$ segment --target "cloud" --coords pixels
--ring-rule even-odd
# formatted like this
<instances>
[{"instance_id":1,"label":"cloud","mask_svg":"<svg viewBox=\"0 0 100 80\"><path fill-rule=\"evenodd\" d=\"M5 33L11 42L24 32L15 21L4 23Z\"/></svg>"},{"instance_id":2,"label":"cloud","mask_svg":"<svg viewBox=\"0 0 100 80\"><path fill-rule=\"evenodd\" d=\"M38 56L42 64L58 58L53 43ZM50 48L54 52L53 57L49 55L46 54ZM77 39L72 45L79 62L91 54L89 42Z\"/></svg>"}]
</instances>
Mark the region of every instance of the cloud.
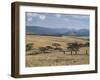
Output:
<instances>
[{"instance_id":1,"label":"cloud","mask_svg":"<svg viewBox=\"0 0 100 80\"><path fill-rule=\"evenodd\" d=\"M57 19L58 18L61 17L61 14L56 14Z\"/></svg>"},{"instance_id":2,"label":"cloud","mask_svg":"<svg viewBox=\"0 0 100 80\"><path fill-rule=\"evenodd\" d=\"M46 18L46 16L44 15L39 15L39 17L41 20L45 20Z\"/></svg>"},{"instance_id":3,"label":"cloud","mask_svg":"<svg viewBox=\"0 0 100 80\"><path fill-rule=\"evenodd\" d=\"M71 15L72 18L79 19L88 19L89 17L89 15Z\"/></svg>"},{"instance_id":4,"label":"cloud","mask_svg":"<svg viewBox=\"0 0 100 80\"><path fill-rule=\"evenodd\" d=\"M32 17L33 13L27 13L28 18L29 17Z\"/></svg>"},{"instance_id":5,"label":"cloud","mask_svg":"<svg viewBox=\"0 0 100 80\"><path fill-rule=\"evenodd\" d=\"M39 16L39 14L30 12L31 13L27 13L27 17L35 17Z\"/></svg>"},{"instance_id":6,"label":"cloud","mask_svg":"<svg viewBox=\"0 0 100 80\"><path fill-rule=\"evenodd\" d=\"M35 13L34 12L32 16L35 17L39 15L40 14Z\"/></svg>"},{"instance_id":7,"label":"cloud","mask_svg":"<svg viewBox=\"0 0 100 80\"><path fill-rule=\"evenodd\" d=\"M27 25L38 26L46 27L59 28L66 28L66 27L78 29L81 28L89 28L89 15L83 15L69 14L64 14L56 13L50 14L52 13L48 14L50 13L38 13L34 12L36 13L28 12L27 15Z\"/></svg>"},{"instance_id":8,"label":"cloud","mask_svg":"<svg viewBox=\"0 0 100 80\"><path fill-rule=\"evenodd\" d=\"M29 22L33 21L32 20L32 17L30 17L26 20Z\"/></svg>"},{"instance_id":9,"label":"cloud","mask_svg":"<svg viewBox=\"0 0 100 80\"><path fill-rule=\"evenodd\" d=\"M64 21L69 21L71 19L67 18L64 18Z\"/></svg>"},{"instance_id":10,"label":"cloud","mask_svg":"<svg viewBox=\"0 0 100 80\"><path fill-rule=\"evenodd\" d=\"M35 13L29 12L25 15L27 15L27 21L30 23L34 21L32 20L38 21L36 20L42 21L46 19L46 15L45 15L39 13Z\"/></svg>"}]
</instances>

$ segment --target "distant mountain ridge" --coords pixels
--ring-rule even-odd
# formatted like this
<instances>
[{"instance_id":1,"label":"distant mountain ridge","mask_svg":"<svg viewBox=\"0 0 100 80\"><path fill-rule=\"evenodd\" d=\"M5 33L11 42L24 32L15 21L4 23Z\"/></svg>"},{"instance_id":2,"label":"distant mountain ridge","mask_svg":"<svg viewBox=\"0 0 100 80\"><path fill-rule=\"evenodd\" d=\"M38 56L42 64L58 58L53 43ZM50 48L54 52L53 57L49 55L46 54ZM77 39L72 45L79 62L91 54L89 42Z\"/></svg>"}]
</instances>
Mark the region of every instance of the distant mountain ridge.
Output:
<instances>
[{"instance_id":1,"label":"distant mountain ridge","mask_svg":"<svg viewBox=\"0 0 100 80\"><path fill-rule=\"evenodd\" d=\"M89 36L89 30L87 29L80 29L78 30L65 28L48 28L37 26L26 26L26 34L32 34L45 35L76 35L81 36L79 35L84 36Z\"/></svg>"}]
</instances>

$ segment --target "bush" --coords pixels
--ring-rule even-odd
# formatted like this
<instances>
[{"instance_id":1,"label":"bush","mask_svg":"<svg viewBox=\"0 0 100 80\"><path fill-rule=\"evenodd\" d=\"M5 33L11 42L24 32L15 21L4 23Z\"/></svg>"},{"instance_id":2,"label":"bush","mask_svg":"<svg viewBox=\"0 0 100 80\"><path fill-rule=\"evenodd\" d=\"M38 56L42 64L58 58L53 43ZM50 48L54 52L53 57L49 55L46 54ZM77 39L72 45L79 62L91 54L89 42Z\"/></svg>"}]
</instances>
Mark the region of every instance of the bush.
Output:
<instances>
[{"instance_id":1,"label":"bush","mask_svg":"<svg viewBox=\"0 0 100 80\"><path fill-rule=\"evenodd\" d=\"M58 47L59 49L61 45L58 43L52 43L52 47L53 45L55 47L55 51Z\"/></svg>"},{"instance_id":2,"label":"bush","mask_svg":"<svg viewBox=\"0 0 100 80\"><path fill-rule=\"evenodd\" d=\"M33 46L33 43L30 43L26 44L26 51L32 50Z\"/></svg>"},{"instance_id":3,"label":"bush","mask_svg":"<svg viewBox=\"0 0 100 80\"><path fill-rule=\"evenodd\" d=\"M71 53L71 55L73 51L74 51L76 55L80 48L80 45L76 42L73 43L68 43L68 47L67 48Z\"/></svg>"},{"instance_id":4,"label":"bush","mask_svg":"<svg viewBox=\"0 0 100 80\"><path fill-rule=\"evenodd\" d=\"M40 49L41 53L45 53L46 50L48 50L44 47L39 47L39 51Z\"/></svg>"}]
</instances>

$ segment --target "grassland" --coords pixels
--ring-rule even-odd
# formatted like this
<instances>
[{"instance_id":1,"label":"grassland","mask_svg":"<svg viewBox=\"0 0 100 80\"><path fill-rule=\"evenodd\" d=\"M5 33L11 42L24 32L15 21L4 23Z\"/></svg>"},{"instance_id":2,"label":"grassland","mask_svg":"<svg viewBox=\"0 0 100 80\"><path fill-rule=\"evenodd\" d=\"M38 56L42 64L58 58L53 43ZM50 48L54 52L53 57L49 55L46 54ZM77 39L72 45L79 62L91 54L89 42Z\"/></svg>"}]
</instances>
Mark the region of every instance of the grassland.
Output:
<instances>
[{"instance_id":1,"label":"grassland","mask_svg":"<svg viewBox=\"0 0 100 80\"><path fill-rule=\"evenodd\" d=\"M71 52L65 52L65 55L63 52L56 50L52 51L48 53L44 53L34 54L34 51L30 50L31 51L26 51L26 67L46 66L55 66L70 65L76 65L85 64L89 64L89 47L83 47L78 51L77 55L75 55L74 51L72 56L70 53ZM34 43L33 47L32 45L33 49L38 49L39 47L52 46L52 43L58 43L62 46L59 46L63 49L66 49L68 43L76 42L84 44L87 42L89 42L89 41L86 37L68 36L56 37L58 36L48 36L32 35L26 35L26 44L30 43ZM86 49L88 54L87 56L86 51Z\"/></svg>"}]
</instances>

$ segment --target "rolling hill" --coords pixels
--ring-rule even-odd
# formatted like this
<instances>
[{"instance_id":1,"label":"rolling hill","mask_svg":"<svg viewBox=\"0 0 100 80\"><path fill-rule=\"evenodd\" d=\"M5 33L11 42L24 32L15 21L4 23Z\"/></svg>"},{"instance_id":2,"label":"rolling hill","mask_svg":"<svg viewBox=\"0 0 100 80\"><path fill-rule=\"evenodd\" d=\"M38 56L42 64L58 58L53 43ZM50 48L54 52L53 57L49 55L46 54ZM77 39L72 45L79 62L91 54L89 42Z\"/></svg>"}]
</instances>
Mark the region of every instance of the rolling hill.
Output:
<instances>
[{"instance_id":1,"label":"rolling hill","mask_svg":"<svg viewBox=\"0 0 100 80\"><path fill-rule=\"evenodd\" d=\"M89 36L89 30L87 29L78 29L80 30L66 28L48 28L37 26L26 26L26 34L30 34L43 35L59 35L57 36L61 35L59 36L66 35L71 35L84 36Z\"/></svg>"}]
</instances>

